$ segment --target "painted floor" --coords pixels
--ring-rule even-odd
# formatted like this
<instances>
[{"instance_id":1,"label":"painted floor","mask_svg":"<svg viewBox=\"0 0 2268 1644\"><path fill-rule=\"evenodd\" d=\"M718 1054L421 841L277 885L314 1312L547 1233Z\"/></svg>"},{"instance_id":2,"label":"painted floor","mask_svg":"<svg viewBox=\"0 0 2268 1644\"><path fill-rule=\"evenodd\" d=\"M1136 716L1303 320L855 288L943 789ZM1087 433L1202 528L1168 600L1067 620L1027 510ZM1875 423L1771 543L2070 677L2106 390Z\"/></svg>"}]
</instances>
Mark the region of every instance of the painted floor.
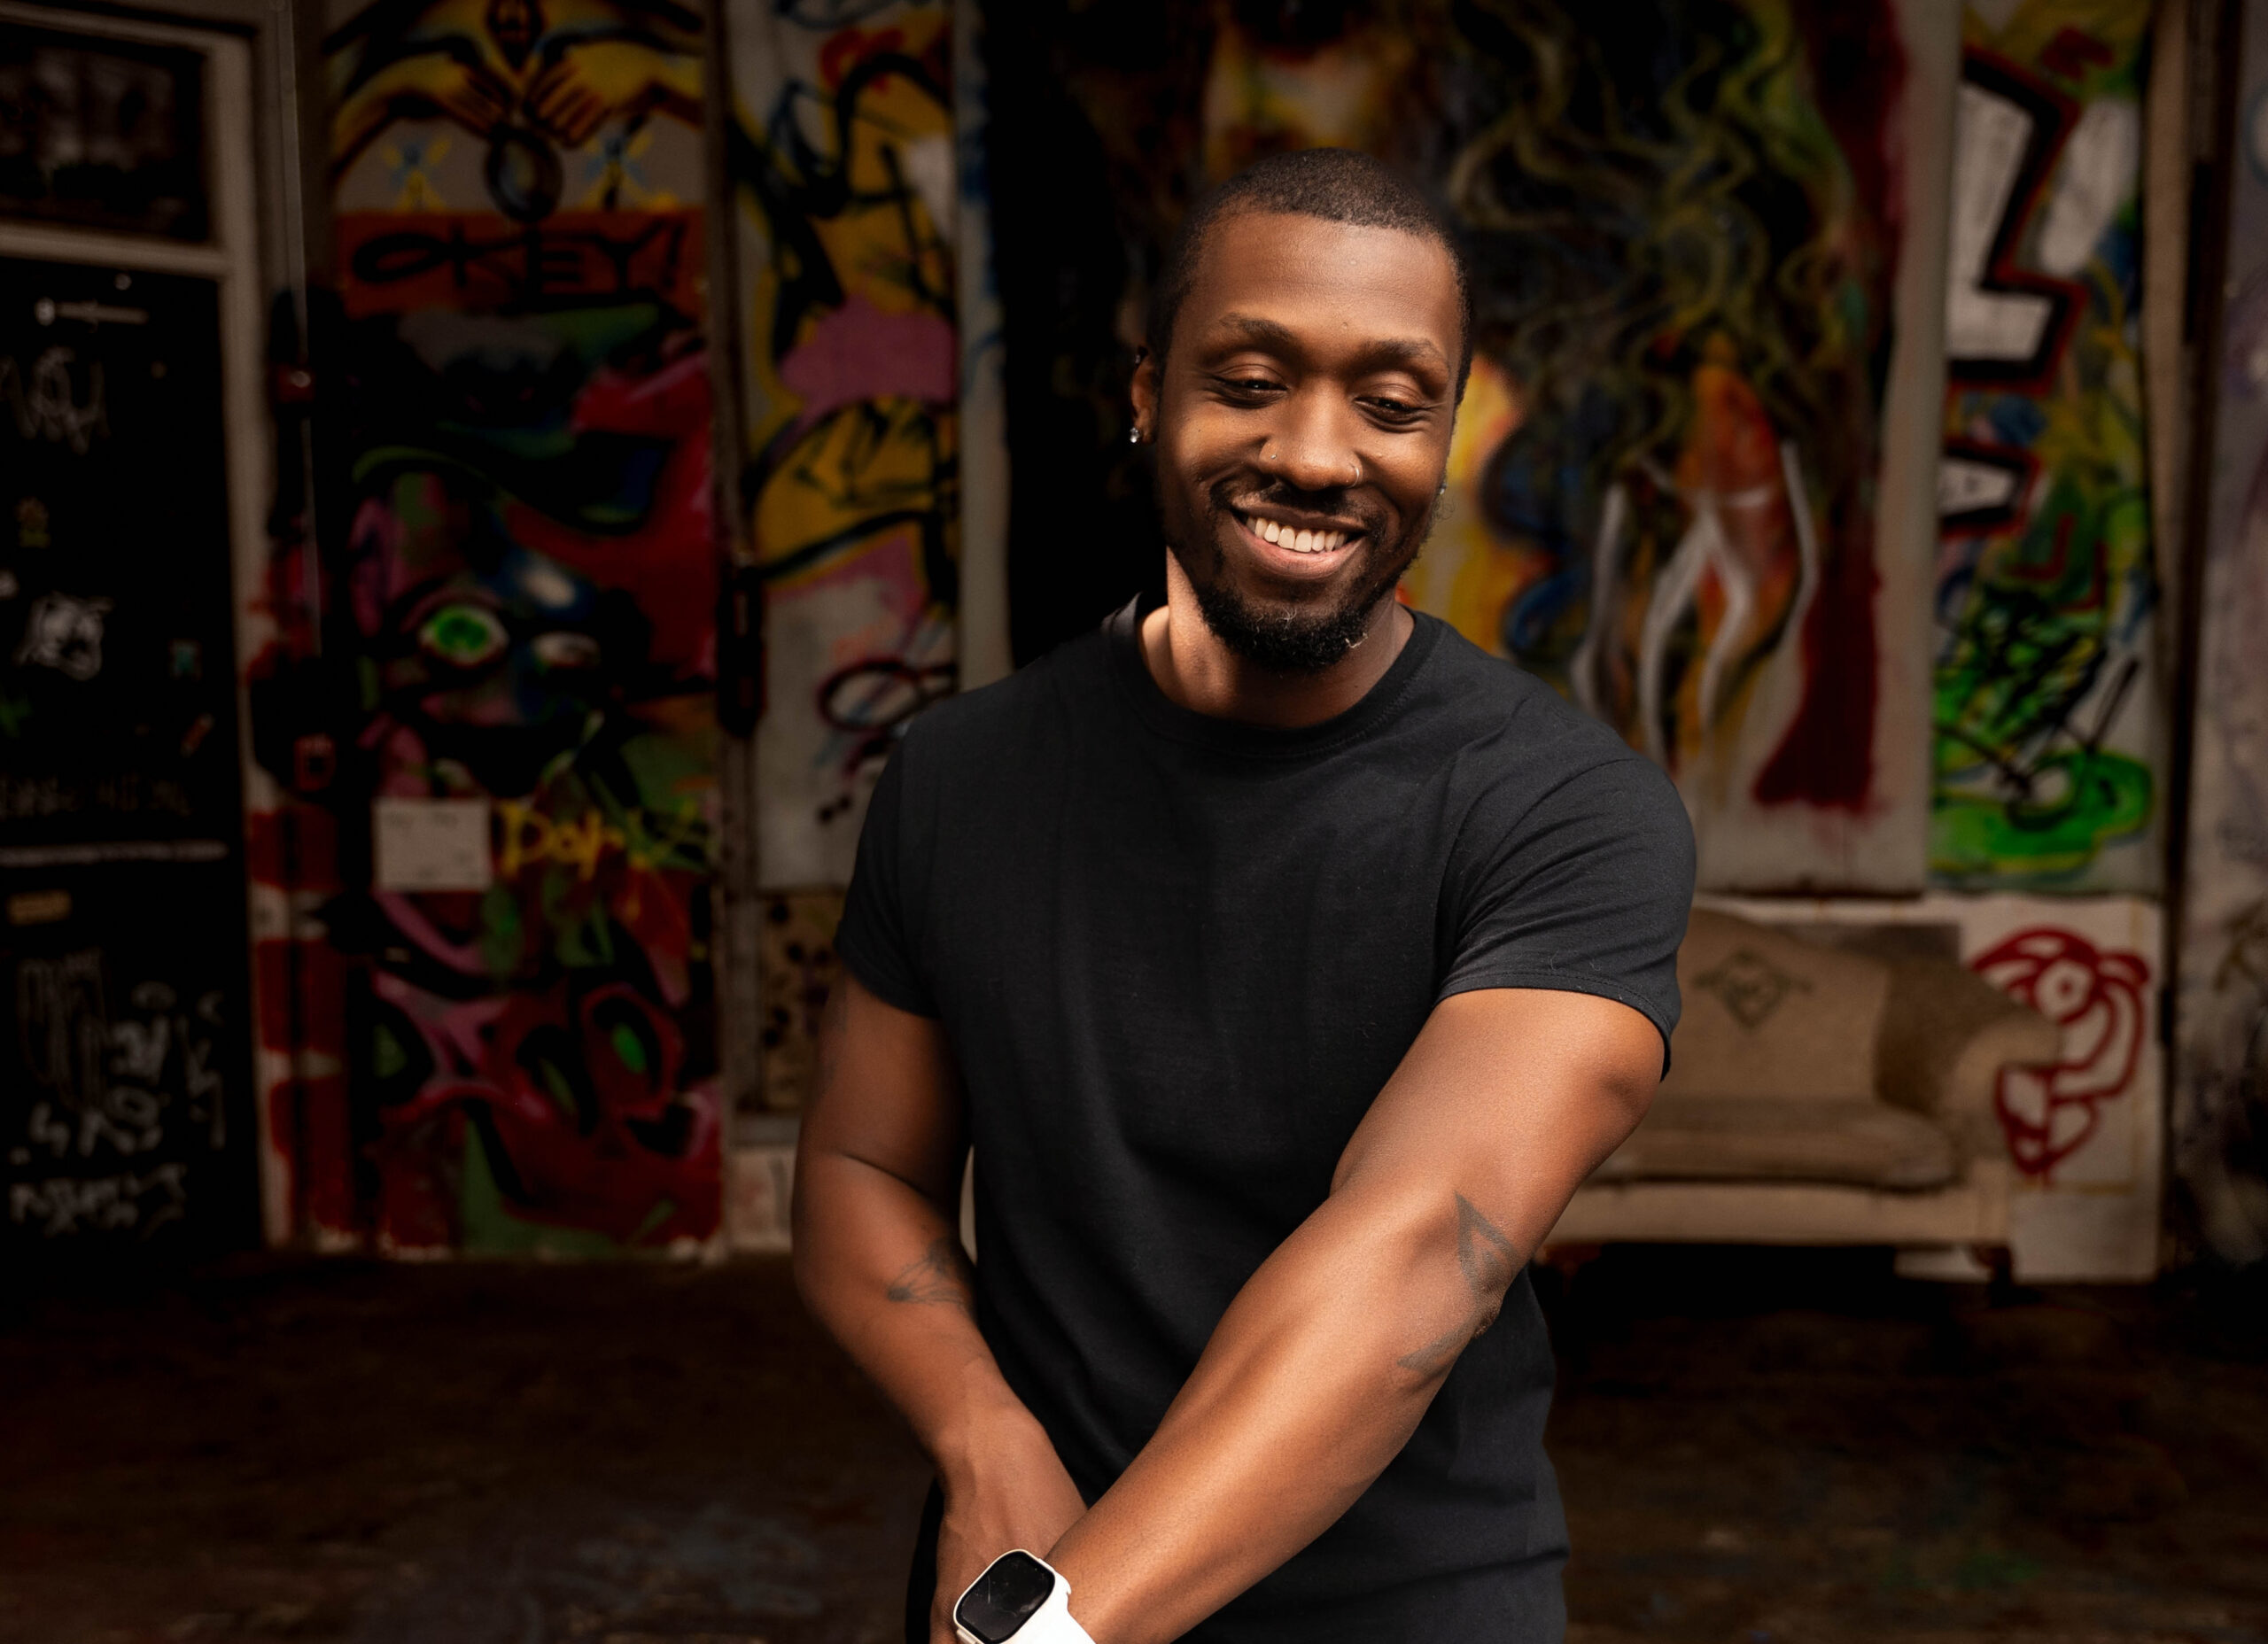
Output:
<instances>
[{"instance_id":1,"label":"painted floor","mask_svg":"<svg viewBox=\"0 0 2268 1644\"><path fill-rule=\"evenodd\" d=\"M803 1319L781 1267L407 1267L263 1260L203 1273L137 1296L12 1301L0 1315L0 1644L293 1639L374 1644L850 1644L894 1640L923 1467L875 1397ZM1564 1376L1552 1437L1578 1552L1567 1578L1574 1643L2023 1640L2032 1644L2268 1644L2268 1285L2024 1292L1995 1307L1979 1293L1899 1283L1867 1255L1615 1251L1550 1298Z\"/></svg>"}]
</instances>

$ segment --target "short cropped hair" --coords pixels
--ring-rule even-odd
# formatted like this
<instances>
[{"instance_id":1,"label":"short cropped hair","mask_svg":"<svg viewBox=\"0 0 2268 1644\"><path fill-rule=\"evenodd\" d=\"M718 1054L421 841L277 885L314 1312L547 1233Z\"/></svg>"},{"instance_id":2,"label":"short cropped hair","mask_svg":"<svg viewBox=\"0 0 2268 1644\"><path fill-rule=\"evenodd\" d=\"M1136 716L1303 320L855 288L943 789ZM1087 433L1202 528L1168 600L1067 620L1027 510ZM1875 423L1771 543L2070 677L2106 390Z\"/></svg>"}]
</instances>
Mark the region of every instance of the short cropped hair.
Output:
<instances>
[{"instance_id":1,"label":"short cropped hair","mask_svg":"<svg viewBox=\"0 0 2268 1644\"><path fill-rule=\"evenodd\" d=\"M1169 244L1150 298L1146 326L1147 348L1162 366L1180 309L1193 283L1201 255L1214 227L1226 218L1255 213L1294 214L1355 226L1388 229L1431 240L1444 250L1455 271L1462 331L1455 391L1461 399L1473 350L1473 303L1469 264L1456 234L1446 217L1422 192L1373 157L1344 149L1316 148L1278 153L1260 160L1214 189L1192 209Z\"/></svg>"}]
</instances>

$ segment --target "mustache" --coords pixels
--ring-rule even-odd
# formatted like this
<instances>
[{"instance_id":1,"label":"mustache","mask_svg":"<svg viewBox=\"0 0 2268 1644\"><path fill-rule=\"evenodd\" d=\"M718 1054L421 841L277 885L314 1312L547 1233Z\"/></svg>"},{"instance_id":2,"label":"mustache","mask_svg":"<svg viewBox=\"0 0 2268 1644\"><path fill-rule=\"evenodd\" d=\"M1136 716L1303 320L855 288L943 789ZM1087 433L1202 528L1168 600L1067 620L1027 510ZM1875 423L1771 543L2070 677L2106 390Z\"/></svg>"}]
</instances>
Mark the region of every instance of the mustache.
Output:
<instances>
[{"instance_id":1,"label":"mustache","mask_svg":"<svg viewBox=\"0 0 2268 1644\"><path fill-rule=\"evenodd\" d=\"M1368 503L1354 487L1336 486L1309 490L1291 485L1279 479L1271 479L1254 489L1238 480L1222 480L1212 487L1208 497L1214 508L1222 512L1271 506L1296 512L1312 512L1343 519L1359 521L1374 541L1381 536L1384 511L1374 501Z\"/></svg>"}]
</instances>

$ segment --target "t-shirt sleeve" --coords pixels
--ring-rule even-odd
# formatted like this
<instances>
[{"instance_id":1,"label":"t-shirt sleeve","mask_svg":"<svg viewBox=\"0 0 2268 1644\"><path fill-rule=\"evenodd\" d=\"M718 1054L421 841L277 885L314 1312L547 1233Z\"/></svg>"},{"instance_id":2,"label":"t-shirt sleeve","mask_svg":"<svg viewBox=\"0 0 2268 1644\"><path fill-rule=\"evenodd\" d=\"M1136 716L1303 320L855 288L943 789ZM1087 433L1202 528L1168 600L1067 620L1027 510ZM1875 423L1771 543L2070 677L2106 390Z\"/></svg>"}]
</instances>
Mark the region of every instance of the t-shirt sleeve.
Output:
<instances>
[{"instance_id":1,"label":"t-shirt sleeve","mask_svg":"<svg viewBox=\"0 0 2268 1644\"><path fill-rule=\"evenodd\" d=\"M1657 1026L1666 1050L1680 1012L1674 959L1683 937L1694 888L1695 850L1689 823L1677 792L1658 768L1641 758L1616 756L1582 768L1518 811L1501 795L1487 795L1469 811L1457 845L1450 962L1436 998L1487 988L1532 988L1593 993L1637 1008Z\"/></svg>"},{"instance_id":2,"label":"t-shirt sleeve","mask_svg":"<svg viewBox=\"0 0 2268 1644\"><path fill-rule=\"evenodd\" d=\"M859 838L852 877L836 939L836 951L847 968L866 989L886 1003L912 1013L935 1018L938 1011L917 953L909 897L909 865L923 831L922 818L909 815L906 744L902 742L892 754L871 796Z\"/></svg>"}]
</instances>

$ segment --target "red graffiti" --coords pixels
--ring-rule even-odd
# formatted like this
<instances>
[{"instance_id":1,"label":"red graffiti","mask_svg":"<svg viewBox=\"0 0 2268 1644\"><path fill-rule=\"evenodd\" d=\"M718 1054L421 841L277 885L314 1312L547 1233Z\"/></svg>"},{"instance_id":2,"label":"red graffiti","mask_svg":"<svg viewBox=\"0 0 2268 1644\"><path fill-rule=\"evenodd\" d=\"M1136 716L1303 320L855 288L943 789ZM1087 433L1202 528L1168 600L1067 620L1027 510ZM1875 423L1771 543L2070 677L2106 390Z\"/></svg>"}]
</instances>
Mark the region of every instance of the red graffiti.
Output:
<instances>
[{"instance_id":1,"label":"red graffiti","mask_svg":"<svg viewBox=\"0 0 2268 1644\"><path fill-rule=\"evenodd\" d=\"M721 1211L721 1135L713 1089L687 1089L686 1036L671 1015L625 984L607 983L584 992L567 983L447 1007L383 974L377 989L399 1032L416 1035L428 1065L414 1095L380 1108L384 1134L373 1151L382 1176L381 1229L401 1247L444 1247L462 1242L458 1163L474 1132L510 1214L529 1223L600 1232L625 1246L656 1247L713 1234Z\"/></svg>"},{"instance_id":2,"label":"red graffiti","mask_svg":"<svg viewBox=\"0 0 2268 1644\"><path fill-rule=\"evenodd\" d=\"M2117 54L2109 44L2076 28L2066 26L2053 38L2040 55L2041 65L2062 79L2082 81L2090 69L2109 66L2117 61Z\"/></svg>"},{"instance_id":3,"label":"red graffiti","mask_svg":"<svg viewBox=\"0 0 2268 1644\"><path fill-rule=\"evenodd\" d=\"M655 295L687 312L698 312L703 271L703 219L697 211L571 211L555 213L539 224L516 224L490 213L346 212L335 220L346 311L353 317L434 308L471 311L573 299L606 301Z\"/></svg>"},{"instance_id":4,"label":"red graffiti","mask_svg":"<svg viewBox=\"0 0 2268 1644\"><path fill-rule=\"evenodd\" d=\"M1994 1104L2014 1163L2025 1175L2047 1182L2055 1167L2085 1145L2099 1128L2102 1105L2124 1094L2133 1081L2145 1037L2149 965L2142 955L2130 951L2104 952L2069 930L2041 927L2018 932L1971 962L1973 970L2006 993L2039 1012L2062 1030L2060 1057L2054 1064L2004 1066L1999 1076Z\"/></svg>"}]
</instances>

